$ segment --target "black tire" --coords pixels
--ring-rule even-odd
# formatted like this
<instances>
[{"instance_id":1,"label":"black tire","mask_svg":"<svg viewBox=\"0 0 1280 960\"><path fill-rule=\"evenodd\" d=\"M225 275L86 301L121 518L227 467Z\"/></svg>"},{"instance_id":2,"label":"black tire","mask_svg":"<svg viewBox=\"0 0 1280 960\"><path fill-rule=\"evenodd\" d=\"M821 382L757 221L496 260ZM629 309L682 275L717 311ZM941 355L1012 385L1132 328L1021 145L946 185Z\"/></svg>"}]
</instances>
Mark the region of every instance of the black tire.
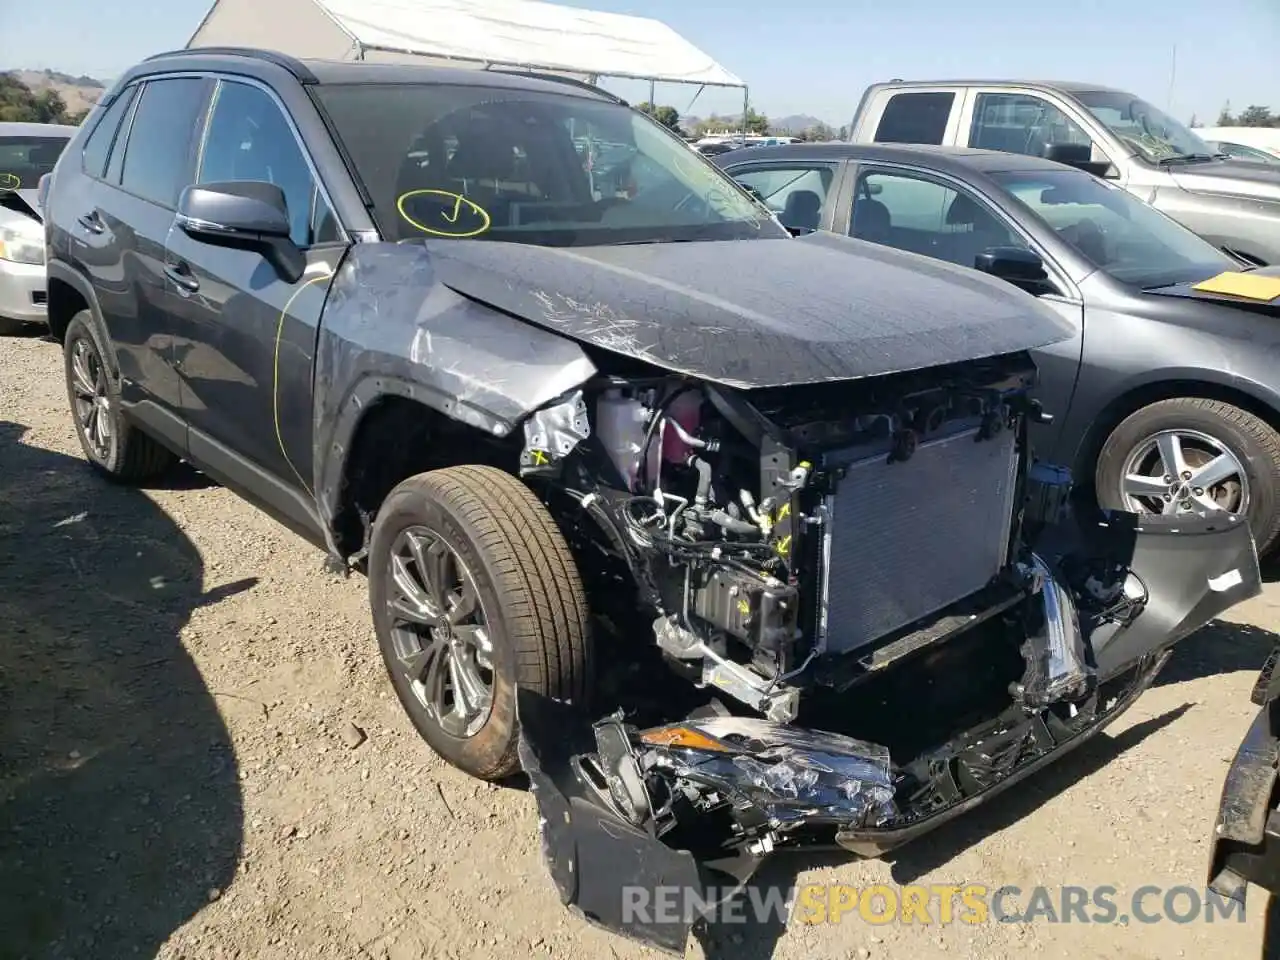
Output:
<instances>
[{"instance_id":1,"label":"black tire","mask_svg":"<svg viewBox=\"0 0 1280 960\"><path fill-rule=\"evenodd\" d=\"M104 359L107 355L105 346L88 310L76 314L69 323L63 342L65 378L73 420L82 449L90 464L100 473L113 480L123 482L141 482L164 472L178 459L170 450L132 425L124 416L120 401L119 384ZM94 385L105 399L105 407L98 410L110 432L107 442L99 443L90 438L81 415L75 370L76 358L82 344L94 365L91 372Z\"/></svg>"},{"instance_id":2,"label":"black tire","mask_svg":"<svg viewBox=\"0 0 1280 960\"><path fill-rule=\"evenodd\" d=\"M1162 431L1178 430L1193 431L1211 437L1232 454L1243 468L1250 492L1246 514L1260 555L1272 550L1280 533L1280 436L1265 421L1245 410L1224 402L1199 398L1175 398L1151 404L1133 413L1118 425L1105 442L1098 459L1095 474L1097 498L1102 506L1114 509L1126 509L1118 491L1128 456L1146 439Z\"/></svg>"},{"instance_id":3,"label":"black tire","mask_svg":"<svg viewBox=\"0 0 1280 960\"><path fill-rule=\"evenodd\" d=\"M396 693L419 733L445 761L485 781L502 779L519 769L516 687L583 704L591 689L591 635L585 591L567 544L549 513L522 482L496 468L464 465L420 474L399 483L377 511L368 556L370 603L379 646ZM425 703L429 681L416 692L403 656L403 644L419 638L425 648L439 633L420 626L407 642L406 630L389 605L399 590L392 577L392 555L404 538L423 530L443 541L474 582L488 642L490 705L482 726L462 737L445 729Z\"/></svg>"}]
</instances>

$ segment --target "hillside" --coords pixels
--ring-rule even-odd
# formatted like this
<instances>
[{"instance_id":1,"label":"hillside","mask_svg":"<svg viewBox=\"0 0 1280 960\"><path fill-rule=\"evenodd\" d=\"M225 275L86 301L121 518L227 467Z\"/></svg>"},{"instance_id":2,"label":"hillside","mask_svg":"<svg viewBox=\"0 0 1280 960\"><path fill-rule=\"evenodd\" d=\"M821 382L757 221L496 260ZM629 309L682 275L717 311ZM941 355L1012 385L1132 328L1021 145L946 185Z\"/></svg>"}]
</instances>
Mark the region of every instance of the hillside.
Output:
<instances>
[{"instance_id":1,"label":"hillside","mask_svg":"<svg viewBox=\"0 0 1280 960\"><path fill-rule=\"evenodd\" d=\"M105 85L96 79L88 76L74 77L58 71L46 69L47 70L20 70L8 71L36 94L51 89L59 94L66 106L66 112L70 115L77 115L91 108L105 91Z\"/></svg>"}]
</instances>

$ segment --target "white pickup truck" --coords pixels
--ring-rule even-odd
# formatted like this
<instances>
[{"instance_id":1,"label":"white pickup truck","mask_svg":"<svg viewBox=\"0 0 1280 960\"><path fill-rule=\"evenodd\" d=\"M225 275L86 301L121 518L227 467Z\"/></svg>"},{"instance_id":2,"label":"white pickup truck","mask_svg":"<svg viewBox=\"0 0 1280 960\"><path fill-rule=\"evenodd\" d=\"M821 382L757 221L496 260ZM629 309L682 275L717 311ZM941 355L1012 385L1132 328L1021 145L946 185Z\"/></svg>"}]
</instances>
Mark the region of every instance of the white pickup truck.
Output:
<instances>
[{"instance_id":1,"label":"white pickup truck","mask_svg":"<svg viewBox=\"0 0 1280 960\"><path fill-rule=\"evenodd\" d=\"M852 142L933 144L988 149L1044 157L1081 167L1113 181L1248 264L1280 264L1280 168L1234 161L1212 147L1184 125L1136 95L1094 84L1009 81L893 81L871 85L865 92L850 126Z\"/></svg>"}]
</instances>

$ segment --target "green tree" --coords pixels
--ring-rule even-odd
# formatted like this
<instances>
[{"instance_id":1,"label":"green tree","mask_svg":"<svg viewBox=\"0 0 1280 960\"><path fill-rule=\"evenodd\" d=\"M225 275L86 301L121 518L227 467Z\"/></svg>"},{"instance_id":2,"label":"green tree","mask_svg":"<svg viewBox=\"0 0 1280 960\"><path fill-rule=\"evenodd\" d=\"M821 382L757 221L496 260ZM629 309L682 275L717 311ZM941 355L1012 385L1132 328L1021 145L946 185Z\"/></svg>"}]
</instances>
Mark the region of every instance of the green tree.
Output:
<instances>
[{"instance_id":1,"label":"green tree","mask_svg":"<svg viewBox=\"0 0 1280 960\"><path fill-rule=\"evenodd\" d=\"M768 134L769 126L768 118L764 114L760 113L753 108L748 107L745 117L745 126L746 130L749 134L760 135Z\"/></svg>"},{"instance_id":2,"label":"green tree","mask_svg":"<svg viewBox=\"0 0 1280 960\"><path fill-rule=\"evenodd\" d=\"M0 121L10 122L65 123L79 122L68 115L65 102L55 90L48 89L35 93L12 73L0 74Z\"/></svg>"},{"instance_id":3,"label":"green tree","mask_svg":"<svg viewBox=\"0 0 1280 960\"><path fill-rule=\"evenodd\" d=\"M647 102L643 102L637 105L637 109L650 116L659 123L675 131L679 130L680 115L674 107L667 105L654 105Z\"/></svg>"},{"instance_id":4,"label":"green tree","mask_svg":"<svg viewBox=\"0 0 1280 960\"><path fill-rule=\"evenodd\" d=\"M837 139L841 141L847 141L849 138L850 129L848 125L842 125L837 132Z\"/></svg>"},{"instance_id":5,"label":"green tree","mask_svg":"<svg viewBox=\"0 0 1280 960\"><path fill-rule=\"evenodd\" d=\"M1268 107L1256 105L1251 105L1241 112L1236 121L1238 125L1248 127L1274 127L1280 125L1280 116L1273 115Z\"/></svg>"},{"instance_id":6,"label":"green tree","mask_svg":"<svg viewBox=\"0 0 1280 960\"><path fill-rule=\"evenodd\" d=\"M1231 112L1229 100L1221 110L1217 121L1216 126L1221 127L1235 126L1235 120Z\"/></svg>"},{"instance_id":7,"label":"green tree","mask_svg":"<svg viewBox=\"0 0 1280 960\"><path fill-rule=\"evenodd\" d=\"M823 142L835 139L836 133L829 125L820 122L808 128L801 133L801 139L812 142Z\"/></svg>"}]
</instances>

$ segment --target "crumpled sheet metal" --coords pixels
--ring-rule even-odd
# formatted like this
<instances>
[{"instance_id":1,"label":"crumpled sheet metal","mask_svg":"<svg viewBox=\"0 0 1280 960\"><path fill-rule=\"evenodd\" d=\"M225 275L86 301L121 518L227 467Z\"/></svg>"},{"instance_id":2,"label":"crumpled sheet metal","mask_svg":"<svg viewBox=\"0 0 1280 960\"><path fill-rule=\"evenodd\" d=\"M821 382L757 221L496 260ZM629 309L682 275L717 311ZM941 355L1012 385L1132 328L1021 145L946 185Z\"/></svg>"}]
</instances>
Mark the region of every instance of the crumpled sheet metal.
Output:
<instances>
[{"instance_id":1,"label":"crumpled sheet metal","mask_svg":"<svg viewBox=\"0 0 1280 960\"><path fill-rule=\"evenodd\" d=\"M548 468L567 457L581 442L589 438L591 431L586 403L581 389L577 389L530 414L524 423L524 445L519 463L523 472L530 472Z\"/></svg>"},{"instance_id":2,"label":"crumpled sheet metal","mask_svg":"<svg viewBox=\"0 0 1280 960\"><path fill-rule=\"evenodd\" d=\"M840 821L856 827L879 827L896 817L889 750L882 746L827 732L804 729L754 718L716 717L642 731L640 751L648 763L694 781L716 787L732 800L757 806L776 828L784 829L815 817ZM690 729L714 742L705 748L684 745L677 733Z\"/></svg>"}]
</instances>

